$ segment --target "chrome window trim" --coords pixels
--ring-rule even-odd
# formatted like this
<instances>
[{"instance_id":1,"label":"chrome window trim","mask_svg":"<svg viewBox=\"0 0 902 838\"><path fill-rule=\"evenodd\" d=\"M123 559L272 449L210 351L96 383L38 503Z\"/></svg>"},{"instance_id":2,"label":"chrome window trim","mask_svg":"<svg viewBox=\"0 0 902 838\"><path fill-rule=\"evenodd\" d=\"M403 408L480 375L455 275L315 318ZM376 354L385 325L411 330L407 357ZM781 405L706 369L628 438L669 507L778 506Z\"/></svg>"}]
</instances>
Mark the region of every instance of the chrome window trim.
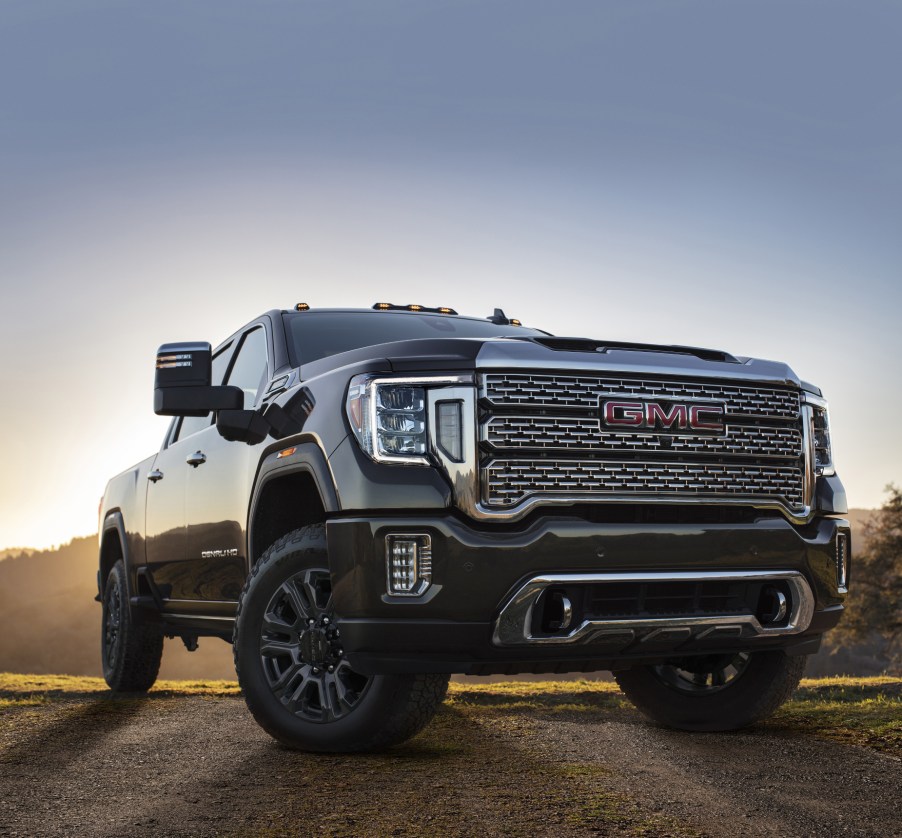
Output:
<instances>
[{"instance_id":1,"label":"chrome window trim","mask_svg":"<svg viewBox=\"0 0 902 838\"><path fill-rule=\"evenodd\" d=\"M688 629L685 639L689 639L692 629L701 629L696 638L710 629L712 633L719 629L738 627L752 631L750 638L798 634L805 631L810 624L814 613L815 600L808 582L800 572L788 570L751 570L747 571L703 571L630 573L632 572L546 574L534 577L523 584L502 609L494 624L493 643L497 646L522 645L560 645L586 643L606 632L621 634L648 629ZM542 593L550 586L626 582L670 582L732 581L787 581L792 593L792 602L787 625L774 627L763 626L753 615L725 615L599 620L585 620L567 635L535 637L531 633L532 611Z\"/></svg>"}]
</instances>

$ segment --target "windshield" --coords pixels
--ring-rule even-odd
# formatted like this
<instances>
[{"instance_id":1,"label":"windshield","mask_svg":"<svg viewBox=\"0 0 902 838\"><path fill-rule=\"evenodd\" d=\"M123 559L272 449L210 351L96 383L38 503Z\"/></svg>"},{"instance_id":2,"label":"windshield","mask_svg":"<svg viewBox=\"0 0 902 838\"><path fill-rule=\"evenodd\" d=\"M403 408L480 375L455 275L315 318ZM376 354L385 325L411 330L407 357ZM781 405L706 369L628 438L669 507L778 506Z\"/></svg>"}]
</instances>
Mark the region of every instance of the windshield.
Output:
<instances>
[{"instance_id":1,"label":"windshield","mask_svg":"<svg viewBox=\"0 0 902 838\"><path fill-rule=\"evenodd\" d=\"M513 336L522 337L548 334L538 330L515 326L496 325L490 322L444 315L417 314L400 312L363 312L309 312L285 315L286 327L292 363L297 366L340 353L372 345L402 340L437 338L484 338Z\"/></svg>"}]
</instances>

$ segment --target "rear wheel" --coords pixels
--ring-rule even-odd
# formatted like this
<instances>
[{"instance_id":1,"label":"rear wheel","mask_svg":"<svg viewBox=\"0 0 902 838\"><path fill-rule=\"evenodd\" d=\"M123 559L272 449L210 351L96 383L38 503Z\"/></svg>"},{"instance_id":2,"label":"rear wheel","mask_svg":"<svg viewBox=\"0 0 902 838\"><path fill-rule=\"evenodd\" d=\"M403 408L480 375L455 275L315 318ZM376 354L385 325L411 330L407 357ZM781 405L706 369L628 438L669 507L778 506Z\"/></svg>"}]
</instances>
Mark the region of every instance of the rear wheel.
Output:
<instances>
[{"instance_id":1,"label":"rear wheel","mask_svg":"<svg viewBox=\"0 0 902 838\"><path fill-rule=\"evenodd\" d=\"M272 736L289 747L311 751L334 752L368 751L392 746L414 735L429 722L445 695L449 678L445 675L364 675L355 671L343 653L340 618L334 613L324 525L313 525L296 530L269 547L255 567L240 598L234 638L235 667L248 706L258 723Z\"/></svg>"},{"instance_id":2,"label":"rear wheel","mask_svg":"<svg viewBox=\"0 0 902 838\"><path fill-rule=\"evenodd\" d=\"M113 566L104 589L102 619L101 648L104 678L113 691L147 691L154 685L159 671L162 655L164 637L155 627L142 625L134 620L129 602L124 563L120 558Z\"/></svg>"},{"instance_id":3,"label":"rear wheel","mask_svg":"<svg viewBox=\"0 0 902 838\"><path fill-rule=\"evenodd\" d=\"M792 694L802 677L806 661L805 656L788 656L781 651L699 656L672 660L659 665L640 667L614 673L619 687L636 707L653 720L678 729L702 731L723 731L741 728L772 715Z\"/></svg>"}]
</instances>

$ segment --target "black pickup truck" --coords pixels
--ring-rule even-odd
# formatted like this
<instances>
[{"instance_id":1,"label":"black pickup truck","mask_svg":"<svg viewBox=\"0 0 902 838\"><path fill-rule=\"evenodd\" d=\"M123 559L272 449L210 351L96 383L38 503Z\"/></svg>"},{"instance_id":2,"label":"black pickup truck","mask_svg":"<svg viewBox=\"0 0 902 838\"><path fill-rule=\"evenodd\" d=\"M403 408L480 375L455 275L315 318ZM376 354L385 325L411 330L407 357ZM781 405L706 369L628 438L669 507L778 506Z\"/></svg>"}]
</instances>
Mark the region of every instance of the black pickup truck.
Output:
<instances>
[{"instance_id":1,"label":"black pickup truck","mask_svg":"<svg viewBox=\"0 0 902 838\"><path fill-rule=\"evenodd\" d=\"M783 365L704 349L553 336L509 318L499 309L486 319L459 316L452 309L378 303L372 309L272 310L238 330L213 351L208 343L165 344L156 356L155 411L174 417L159 452L110 481L101 504L99 576L104 676L113 690L149 690L157 677L165 636L182 638L190 650L203 635L232 641L238 677L252 715L270 734L289 746L322 751L368 750L400 742L424 727L443 698L450 674L549 673L612 670L623 692L650 718L686 730L723 730L747 725L773 712L798 684L806 658L841 616L852 554L844 490L834 470L827 407L821 393Z\"/></svg>"}]
</instances>

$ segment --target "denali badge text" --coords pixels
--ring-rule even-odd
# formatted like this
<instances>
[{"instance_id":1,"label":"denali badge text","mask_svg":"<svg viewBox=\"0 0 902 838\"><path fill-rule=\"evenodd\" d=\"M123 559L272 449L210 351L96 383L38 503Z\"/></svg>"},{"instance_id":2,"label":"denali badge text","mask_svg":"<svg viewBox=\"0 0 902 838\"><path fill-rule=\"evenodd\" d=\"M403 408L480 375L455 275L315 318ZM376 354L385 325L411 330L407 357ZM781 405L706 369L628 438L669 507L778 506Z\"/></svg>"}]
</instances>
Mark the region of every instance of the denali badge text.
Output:
<instances>
[{"instance_id":1,"label":"denali badge text","mask_svg":"<svg viewBox=\"0 0 902 838\"><path fill-rule=\"evenodd\" d=\"M709 403L669 403L617 400L610 400L601 402L601 425L613 428L627 428L679 430L690 430L711 433L722 433L724 429L725 406L721 404Z\"/></svg>"},{"instance_id":2,"label":"denali badge text","mask_svg":"<svg viewBox=\"0 0 902 838\"><path fill-rule=\"evenodd\" d=\"M226 549L206 550L201 552L201 558L205 559L212 558L234 557L238 556L238 551L235 547L230 549Z\"/></svg>"}]
</instances>

